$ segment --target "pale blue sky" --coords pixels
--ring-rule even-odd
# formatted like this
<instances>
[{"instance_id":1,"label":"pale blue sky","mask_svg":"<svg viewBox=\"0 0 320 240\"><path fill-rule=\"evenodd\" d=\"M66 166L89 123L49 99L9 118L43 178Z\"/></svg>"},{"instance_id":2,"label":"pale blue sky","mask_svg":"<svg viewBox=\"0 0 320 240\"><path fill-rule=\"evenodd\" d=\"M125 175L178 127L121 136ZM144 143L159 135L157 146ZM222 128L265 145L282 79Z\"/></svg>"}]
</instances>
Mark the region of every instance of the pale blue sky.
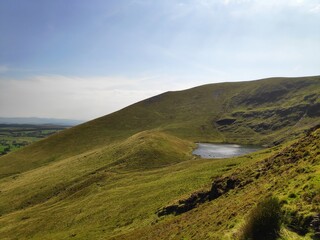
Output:
<instances>
[{"instance_id":1,"label":"pale blue sky","mask_svg":"<svg viewBox=\"0 0 320 240\"><path fill-rule=\"evenodd\" d=\"M137 101L168 90L178 90L213 82L248 80L276 76L303 76L320 74L320 0L176 0L53 0L0 0L0 116L27 116L90 119L109 113Z\"/></svg>"}]
</instances>

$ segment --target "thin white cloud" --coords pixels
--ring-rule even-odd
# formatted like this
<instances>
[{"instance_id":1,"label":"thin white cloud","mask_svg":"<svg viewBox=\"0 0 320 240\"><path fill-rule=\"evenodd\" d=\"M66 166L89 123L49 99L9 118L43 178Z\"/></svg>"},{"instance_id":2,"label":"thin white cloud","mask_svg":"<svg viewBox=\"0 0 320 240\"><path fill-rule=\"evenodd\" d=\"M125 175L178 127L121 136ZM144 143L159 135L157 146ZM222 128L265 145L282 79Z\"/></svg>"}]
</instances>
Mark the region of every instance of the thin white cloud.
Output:
<instances>
[{"instance_id":1,"label":"thin white cloud","mask_svg":"<svg viewBox=\"0 0 320 240\"><path fill-rule=\"evenodd\" d=\"M310 12L315 13L320 13L320 4L315 5L314 7L310 8Z\"/></svg>"},{"instance_id":2,"label":"thin white cloud","mask_svg":"<svg viewBox=\"0 0 320 240\"><path fill-rule=\"evenodd\" d=\"M272 10L279 10L291 8L295 8L303 11L307 13L308 12L318 12L319 10L319 1L317 0L270 0L266 1L260 0L221 0L221 3L225 5L226 6L231 6L244 7L246 8L241 10L248 12L246 13L259 12L268 12Z\"/></svg>"},{"instance_id":3,"label":"thin white cloud","mask_svg":"<svg viewBox=\"0 0 320 240\"><path fill-rule=\"evenodd\" d=\"M221 0L221 2L227 5L230 4L250 4L254 5L271 6L298 6L305 5L307 6L311 4L314 4L318 1L314 0L270 0L266 1L260 0Z\"/></svg>"},{"instance_id":4,"label":"thin white cloud","mask_svg":"<svg viewBox=\"0 0 320 240\"><path fill-rule=\"evenodd\" d=\"M257 15L269 15L273 13L277 13L288 10L294 10L299 12L303 12L307 14L319 12L319 0L266 0L268 1L260 0L191 0L187 1L173 1L163 3L164 8L162 9L164 18L173 21L179 20L179 19L197 16L209 16L214 17L218 16L221 12L221 6L223 6L225 11L230 13L232 17L233 16L238 17Z\"/></svg>"},{"instance_id":5,"label":"thin white cloud","mask_svg":"<svg viewBox=\"0 0 320 240\"><path fill-rule=\"evenodd\" d=\"M251 2L253 1L247 0L222 0L222 3L226 5L231 4L238 4Z\"/></svg>"}]
</instances>

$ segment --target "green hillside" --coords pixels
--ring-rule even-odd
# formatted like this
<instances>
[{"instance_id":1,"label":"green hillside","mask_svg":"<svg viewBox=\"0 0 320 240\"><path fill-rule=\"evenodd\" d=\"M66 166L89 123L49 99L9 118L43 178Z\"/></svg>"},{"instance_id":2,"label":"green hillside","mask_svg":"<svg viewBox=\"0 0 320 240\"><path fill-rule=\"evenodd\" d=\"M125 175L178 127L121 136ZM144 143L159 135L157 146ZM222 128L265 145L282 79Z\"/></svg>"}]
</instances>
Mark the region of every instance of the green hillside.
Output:
<instances>
[{"instance_id":1,"label":"green hillside","mask_svg":"<svg viewBox=\"0 0 320 240\"><path fill-rule=\"evenodd\" d=\"M278 197L283 211L282 239L319 239L314 236L315 232L319 232L319 225L310 224L320 217L320 125L315 130L291 144L277 151L272 155L246 165L242 165L227 173L215 178L211 185L189 195L176 200L158 211L158 215L168 215L158 223L147 228L138 229L115 239L233 239L237 239L246 220L247 215L257 202L271 195Z\"/></svg>"},{"instance_id":2,"label":"green hillside","mask_svg":"<svg viewBox=\"0 0 320 240\"><path fill-rule=\"evenodd\" d=\"M303 130L319 123L320 115L320 76L315 77L293 78L276 78L247 82L210 84L182 91L165 93L132 105L119 111L64 131L45 140L32 145L14 154L10 154L0 159L0 177L11 175L69 157L125 139L132 135L141 131L154 129L171 134L178 137L192 141L227 142L247 144L264 144L271 145L293 138Z\"/></svg>"},{"instance_id":3,"label":"green hillside","mask_svg":"<svg viewBox=\"0 0 320 240\"><path fill-rule=\"evenodd\" d=\"M320 77L276 78L247 82L211 84L177 92L168 92L140 102L114 113L58 133L0 158L0 239L234 239L238 238L249 211L261 200L272 194L280 199L283 216L281 231L282 239L309 239L319 230L311 226L311 221L316 221L320 203L320 130L317 126L320 122ZM230 159L201 159L191 154L196 141L225 142L248 144L264 144L270 147L255 153Z\"/></svg>"}]
</instances>

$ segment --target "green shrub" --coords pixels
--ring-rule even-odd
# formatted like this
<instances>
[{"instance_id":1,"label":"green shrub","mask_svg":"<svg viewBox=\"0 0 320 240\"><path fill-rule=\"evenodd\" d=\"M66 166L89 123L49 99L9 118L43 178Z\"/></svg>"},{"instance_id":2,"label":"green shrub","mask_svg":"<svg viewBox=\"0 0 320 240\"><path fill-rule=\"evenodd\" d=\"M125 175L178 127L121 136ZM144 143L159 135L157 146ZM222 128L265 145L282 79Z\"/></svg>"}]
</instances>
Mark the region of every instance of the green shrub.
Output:
<instances>
[{"instance_id":1,"label":"green shrub","mask_svg":"<svg viewBox=\"0 0 320 240\"><path fill-rule=\"evenodd\" d=\"M262 201L253 209L249 215L245 224L242 229L240 239L243 240L271 240L276 239L280 230L281 220L281 207L278 199L273 197L269 197Z\"/></svg>"}]
</instances>

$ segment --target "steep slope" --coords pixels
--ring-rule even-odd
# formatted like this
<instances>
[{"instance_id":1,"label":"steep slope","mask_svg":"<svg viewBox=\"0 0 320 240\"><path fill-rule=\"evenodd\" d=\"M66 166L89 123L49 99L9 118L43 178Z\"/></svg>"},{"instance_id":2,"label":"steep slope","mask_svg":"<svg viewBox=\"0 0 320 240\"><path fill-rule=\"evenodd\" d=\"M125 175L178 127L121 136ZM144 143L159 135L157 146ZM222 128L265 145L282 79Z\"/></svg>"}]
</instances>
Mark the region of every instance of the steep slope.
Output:
<instances>
[{"instance_id":1,"label":"steep slope","mask_svg":"<svg viewBox=\"0 0 320 240\"><path fill-rule=\"evenodd\" d=\"M19 173L45 165L49 163L99 148L125 139L141 131L155 129L185 139L193 141L206 141L266 144L270 145L281 142L285 139L292 138L305 129L319 123L320 115L320 76L315 77L293 78L276 78L247 82L211 84L177 92L168 92L132 105L119 111L54 135L43 141L38 142L22 150L0 158L0 177L4 177Z\"/></svg>"},{"instance_id":2,"label":"steep slope","mask_svg":"<svg viewBox=\"0 0 320 240\"><path fill-rule=\"evenodd\" d=\"M171 204L161 209L156 213L160 216L168 216L160 220L158 224L152 225L147 228L137 229L127 234L113 238L116 239L237 239L246 216L256 203L270 195L278 197L282 203L283 219L282 239L319 239L320 235L320 148L320 125L311 131L304 137L276 152L272 156L235 169L228 173L215 178L210 187L193 193L187 197L176 200Z\"/></svg>"}]
</instances>

